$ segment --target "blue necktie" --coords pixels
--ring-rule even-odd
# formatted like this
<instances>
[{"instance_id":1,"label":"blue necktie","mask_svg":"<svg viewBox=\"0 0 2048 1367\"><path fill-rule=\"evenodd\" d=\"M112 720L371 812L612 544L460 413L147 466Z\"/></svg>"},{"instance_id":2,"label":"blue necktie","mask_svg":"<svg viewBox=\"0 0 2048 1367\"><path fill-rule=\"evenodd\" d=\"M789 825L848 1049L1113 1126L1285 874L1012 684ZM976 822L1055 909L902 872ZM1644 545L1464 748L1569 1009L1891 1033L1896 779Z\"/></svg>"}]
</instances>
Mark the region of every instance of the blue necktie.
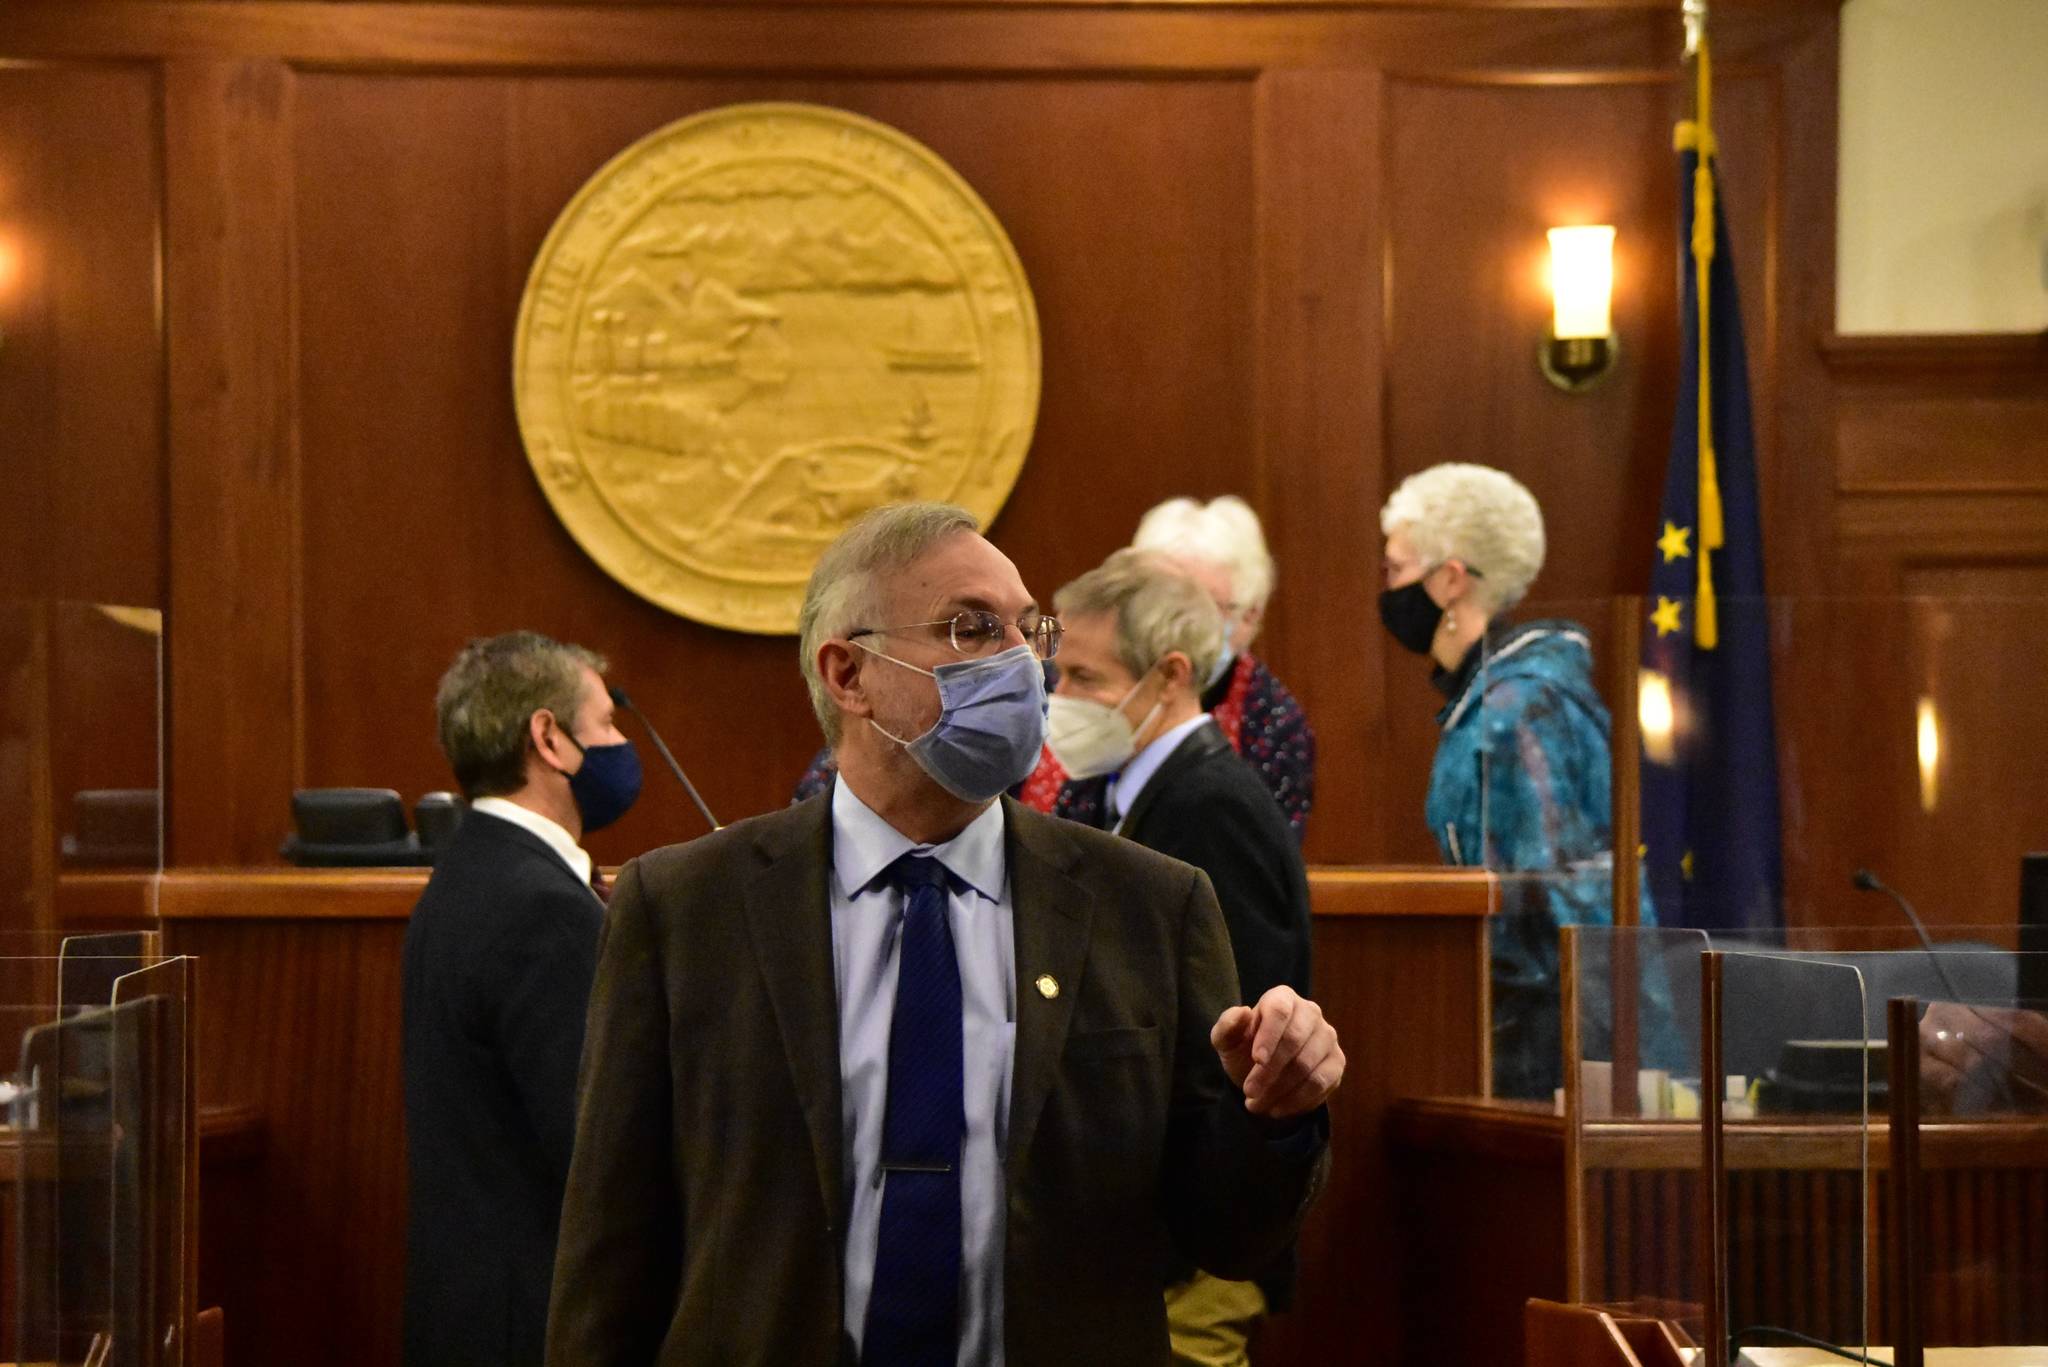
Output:
<instances>
[{"instance_id":1,"label":"blue necktie","mask_svg":"<svg viewBox=\"0 0 2048 1367\"><path fill-rule=\"evenodd\" d=\"M881 1152L884 1186L873 1278L861 1355L863 1367L954 1367L958 1354L962 1236L959 1168L964 1130L961 980L947 913L947 871L935 859L906 853L891 866L888 877L904 894L897 989L890 1036L887 1095Z\"/></svg>"}]
</instances>

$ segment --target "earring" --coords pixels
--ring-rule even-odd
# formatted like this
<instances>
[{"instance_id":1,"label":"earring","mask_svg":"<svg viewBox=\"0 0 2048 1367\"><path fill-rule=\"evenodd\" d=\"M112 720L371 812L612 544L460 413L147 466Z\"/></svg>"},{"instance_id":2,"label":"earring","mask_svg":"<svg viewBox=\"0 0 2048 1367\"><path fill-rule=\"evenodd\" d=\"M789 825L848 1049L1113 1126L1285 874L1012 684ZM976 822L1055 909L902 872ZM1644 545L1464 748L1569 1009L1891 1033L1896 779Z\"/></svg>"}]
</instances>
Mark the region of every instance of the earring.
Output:
<instances>
[{"instance_id":1,"label":"earring","mask_svg":"<svg viewBox=\"0 0 2048 1367\"><path fill-rule=\"evenodd\" d=\"M1444 626L1446 630L1454 634L1457 632L1457 624L1454 611L1446 610L1444 617Z\"/></svg>"}]
</instances>

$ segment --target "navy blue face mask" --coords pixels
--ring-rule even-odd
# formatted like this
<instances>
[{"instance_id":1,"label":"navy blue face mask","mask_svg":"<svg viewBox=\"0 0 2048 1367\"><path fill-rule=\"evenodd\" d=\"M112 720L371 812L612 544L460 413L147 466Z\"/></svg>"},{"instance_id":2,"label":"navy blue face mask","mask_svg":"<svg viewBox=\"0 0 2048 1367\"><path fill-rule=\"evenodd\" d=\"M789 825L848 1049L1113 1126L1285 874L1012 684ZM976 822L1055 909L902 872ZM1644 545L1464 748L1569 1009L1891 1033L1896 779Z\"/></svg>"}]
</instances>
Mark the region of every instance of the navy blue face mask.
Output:
<instances>
[{"instance_id":1,"label":"navy blue face mask","mask_svg":"<svg viewBox=\"0 0 2048 1367\"><path fill-rule=\"evenodd\" d=\"M642 767L636 751L630 741L585 747L565 729L562 734L583 754L584 763L569 778L571 794L580 814L585 834L600 830L614 823L633 806L642 788Z\"/></svg>"}]
</instances>

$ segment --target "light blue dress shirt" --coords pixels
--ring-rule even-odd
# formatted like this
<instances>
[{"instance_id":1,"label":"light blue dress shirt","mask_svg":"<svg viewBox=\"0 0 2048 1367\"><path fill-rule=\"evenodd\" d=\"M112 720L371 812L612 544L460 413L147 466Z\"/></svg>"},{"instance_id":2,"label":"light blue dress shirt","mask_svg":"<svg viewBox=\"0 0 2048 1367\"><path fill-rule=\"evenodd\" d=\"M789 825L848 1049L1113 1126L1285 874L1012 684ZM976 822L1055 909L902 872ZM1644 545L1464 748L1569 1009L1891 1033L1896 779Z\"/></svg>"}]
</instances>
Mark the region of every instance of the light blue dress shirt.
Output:
<instances>
[{"instance_id":1,"label":"light blue dress shirt","mask_svg":"<svg viewBox=\"0 0 2048 1367\"><path fill-rule=\"evenodd\" d=\"M1106 809L1111 815L1111 829L1120 832L1124 819L1136 804L1145 786L1157 771L1186 738L1210 720L1210 713L1201 713L1156 737L1112 778L1105 794Z\"/></svg>"},{"instance_id":2,"label":"light blue dress shirt","mask_svg":"<svg viewBox=\"0 0 2048 1367\"><path fill-rule=\"evenodd\" d=\"M1003 1281L1007 1205L1003 1170L1015 1034L1014 912L1007 871L1003 806L996 802L956 837L938 846L918 846L883 820L841 780L833 784L831 918L840 1043L844 1178L850 1201L845 1250L844 1325L857 1348L862 1341L873 1276L883 1192L880 1152L886 1103L889 1043L898 972L903 895L882 876L899 856L911 850L938 859L957 880L948 897L948 920L959 964L962 990L965 1135L961 1168L962 1260L960 1367L1003 1366Z\"/></svg>"}]
</instances>

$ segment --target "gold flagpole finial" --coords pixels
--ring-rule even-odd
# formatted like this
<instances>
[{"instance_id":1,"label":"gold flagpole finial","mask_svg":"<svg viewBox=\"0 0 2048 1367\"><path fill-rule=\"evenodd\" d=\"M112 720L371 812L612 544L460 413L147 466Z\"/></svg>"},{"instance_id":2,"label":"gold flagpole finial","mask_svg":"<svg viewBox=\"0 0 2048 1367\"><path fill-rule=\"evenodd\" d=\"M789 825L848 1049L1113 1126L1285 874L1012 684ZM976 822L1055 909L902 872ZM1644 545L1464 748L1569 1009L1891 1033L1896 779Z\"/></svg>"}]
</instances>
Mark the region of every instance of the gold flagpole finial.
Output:
<instances>
[{"instance_id":1,"label":"gold flagpole finial","mask_svg":"<svg viewBox=\"0 0 2048 1367\"><path fill-rule=\"evenodd\" d=\"M1685 29L1684 60L1690 61L1698 55L1705 35L1708 9L1707 0L1682 0L1682 13Z\"/></svg>"}]
</instances>

